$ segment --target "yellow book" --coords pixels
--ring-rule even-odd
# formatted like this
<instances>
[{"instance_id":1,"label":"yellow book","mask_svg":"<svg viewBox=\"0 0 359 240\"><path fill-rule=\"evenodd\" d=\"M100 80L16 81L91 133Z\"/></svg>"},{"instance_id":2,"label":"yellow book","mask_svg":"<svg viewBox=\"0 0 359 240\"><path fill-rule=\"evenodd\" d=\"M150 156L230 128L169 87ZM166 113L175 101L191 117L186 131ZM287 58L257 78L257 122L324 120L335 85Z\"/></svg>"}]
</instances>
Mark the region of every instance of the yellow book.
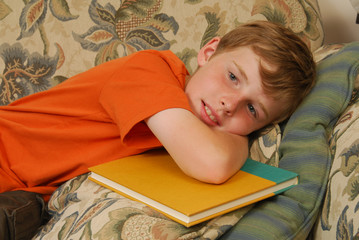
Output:
<instances>
[{"instance_id":1,"label":"yellow book","mask_svg":"<svg viewBox=\"0 0 359 240\"><path fill-rule=\"evenodd\" d=\"M223 184L215 185L202 182L185 175L176 164L169 154L163 150L155 150L105 163L89 168L91 172L90 179L97 183L131 199L139 201L160 212L172 219L188 227L269 197L273 196L286 190L298 183L298 177L296 173L291 172L248 159L242 168L236 174Z\"/></svg>"}]
</instances>

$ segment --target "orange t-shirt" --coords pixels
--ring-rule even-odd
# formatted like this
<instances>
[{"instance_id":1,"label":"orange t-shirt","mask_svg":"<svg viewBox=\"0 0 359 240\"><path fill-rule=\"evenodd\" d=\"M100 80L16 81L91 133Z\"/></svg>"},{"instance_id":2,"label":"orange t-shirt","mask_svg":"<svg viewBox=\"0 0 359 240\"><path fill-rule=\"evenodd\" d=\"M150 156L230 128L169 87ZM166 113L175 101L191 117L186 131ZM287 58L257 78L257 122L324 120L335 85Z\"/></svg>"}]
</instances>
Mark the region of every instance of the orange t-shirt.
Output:
<instances>
[{"instance_id":1,"label":"orange t-shirt","mask_svg":"<svg viewBox=\"0 0 359 240\"><path fill-rule=\"evenodd\" d=\"M152 115L167 108L183 108L191 111L187 98L184 92L185 78L188 73L183 63L170 51L158 51L148 50L138 52L128 56L108 62L77 75L48 90L31 95L18 100L6 106L0 108L0 192L15 190L25 190L41 193L47 198L59 185L65 181L88 171L88 167L130 155L136 154L162 145L142 121Z\"/></svg>"}]
</instances>

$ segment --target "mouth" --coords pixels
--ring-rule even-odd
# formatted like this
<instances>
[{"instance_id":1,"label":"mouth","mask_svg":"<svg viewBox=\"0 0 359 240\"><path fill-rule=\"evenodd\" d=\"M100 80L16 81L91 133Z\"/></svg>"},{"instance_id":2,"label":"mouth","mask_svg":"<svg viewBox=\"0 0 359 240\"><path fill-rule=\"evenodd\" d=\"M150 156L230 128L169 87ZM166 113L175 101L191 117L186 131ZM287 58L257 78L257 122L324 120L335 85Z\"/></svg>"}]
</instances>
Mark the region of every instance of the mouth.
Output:
<instances>
[{"instance_id":1,"label":"mouth","mask_svg":"<svg viewBox=\"0 0 359 240\"><path fill-rule=\"evenodd\" d=\"M208 116L213 122L218 123L217 118L216 120L215 116L212 115L212 111L210 110L208 106L205 106L205 110Z\"/></svg>"},{"instance_id":2,"label":"mouth","mask_svg":"<svg viewBox=\"0 0 359 240\"><path fill-rule=\"evenodd\" d=\"M216 126L220 124L218 120L218 118L213 110L202 101L203 108L202 115L202 119L208 124L214 126Z\"/></svg>"}]
</instances>

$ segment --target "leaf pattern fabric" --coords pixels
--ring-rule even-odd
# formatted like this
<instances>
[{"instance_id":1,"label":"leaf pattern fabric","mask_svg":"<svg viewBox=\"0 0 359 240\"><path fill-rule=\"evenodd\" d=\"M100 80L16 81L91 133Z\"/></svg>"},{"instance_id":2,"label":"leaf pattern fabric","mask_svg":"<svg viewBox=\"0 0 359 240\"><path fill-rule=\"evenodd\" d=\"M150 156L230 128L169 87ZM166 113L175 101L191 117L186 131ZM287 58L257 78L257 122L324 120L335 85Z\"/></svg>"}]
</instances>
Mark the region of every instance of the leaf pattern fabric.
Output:
<instances>
[{"instance_id":1,"label":"leaf pattern fabric","mask_svg":"<svg viewBox=\"0 0 359 240\"><path fill-rule=\"evenodd\" d=\"M244 1L229 0L225 1L183 1L175 0L171 1L157 0L108 0L104 1L96 0L87 1L43 0L6 1L0 0L0 33L4 36L0 40L1 58L0 67L3 71L0 105L5 105L26 95L47 89L60 83L70 77L102 63L145 49L171 50L182 59L189 71L193 72L197 68L196 57L198 51L207 41L216 36L221 36L238 25L247 21L260 19L278 22L292 29L314 50L321 47L324 35L317 4L313 1L280 0L262 1L258 0ZM21 62L32 61L35 55L39 62L51 61L48 65L32 65L34 72L51 66L51 70L47 69L46 75L37 77L35 82L31 77L23 77L22 71L29 71L21 67L14 70L5 66L10 62L17 62L18 56L13 53L18 53L22 58Z\"/></svg>"}]
</instances>

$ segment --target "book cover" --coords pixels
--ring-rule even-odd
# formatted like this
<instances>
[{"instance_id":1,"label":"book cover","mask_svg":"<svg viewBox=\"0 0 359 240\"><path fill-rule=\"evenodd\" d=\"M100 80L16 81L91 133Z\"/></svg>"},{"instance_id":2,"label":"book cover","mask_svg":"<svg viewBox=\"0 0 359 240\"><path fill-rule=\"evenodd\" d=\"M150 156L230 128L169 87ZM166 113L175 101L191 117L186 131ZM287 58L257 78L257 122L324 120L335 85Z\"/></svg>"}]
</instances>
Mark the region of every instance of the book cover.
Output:
<instances>
[{"instance_id":1,"label":"book cover","mask_svg":"<svg viewBox=\"0 0 359 240\"><path fill-rule=\"evenodd\" d=\"M291 172L248 159L241 169L225 183L217 185L205 183L192 178L184 174L167 152L163 150L156 150L141 154L123 158L102 164L89 168L91 172L90 179L95 182L134 200L139 201L159 211L174 220L188 227L223 214L275 195L290 188L298 183L298 177L296 173Z\"/></svg>"}]
</instances>

